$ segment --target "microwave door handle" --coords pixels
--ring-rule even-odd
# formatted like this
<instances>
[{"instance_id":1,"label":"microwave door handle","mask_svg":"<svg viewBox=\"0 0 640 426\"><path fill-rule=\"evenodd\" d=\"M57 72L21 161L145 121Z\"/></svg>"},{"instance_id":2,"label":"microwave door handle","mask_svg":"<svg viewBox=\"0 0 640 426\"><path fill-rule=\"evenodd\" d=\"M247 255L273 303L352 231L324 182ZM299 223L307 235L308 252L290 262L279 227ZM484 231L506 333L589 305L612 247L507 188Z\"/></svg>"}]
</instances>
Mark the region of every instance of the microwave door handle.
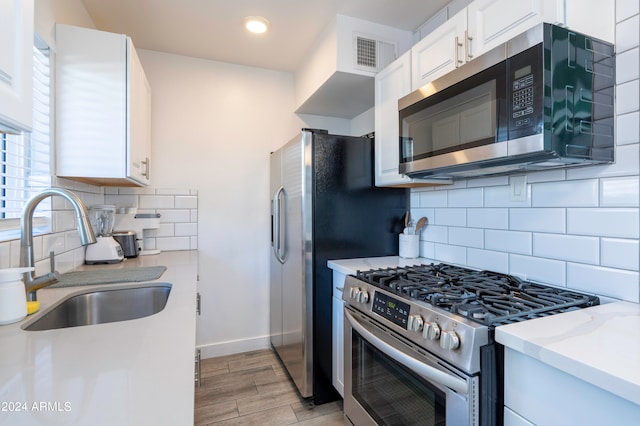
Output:
<instances>
[{"instance_id":1,"label":"microwave door handle","mask_svg":"<svg viewBox=\"0 0 640 426\"><path fill-rule=\"evenodd\" d=\"M408 355L389 345L379 338L364 328L349 312L345 311L345 316L354 330L360 334L371 344L379 350L396 361L428 380L444 385L459 393L468 394L468 387L467 382L443 372L420 361Z\"/></svg>"}]
</instances>

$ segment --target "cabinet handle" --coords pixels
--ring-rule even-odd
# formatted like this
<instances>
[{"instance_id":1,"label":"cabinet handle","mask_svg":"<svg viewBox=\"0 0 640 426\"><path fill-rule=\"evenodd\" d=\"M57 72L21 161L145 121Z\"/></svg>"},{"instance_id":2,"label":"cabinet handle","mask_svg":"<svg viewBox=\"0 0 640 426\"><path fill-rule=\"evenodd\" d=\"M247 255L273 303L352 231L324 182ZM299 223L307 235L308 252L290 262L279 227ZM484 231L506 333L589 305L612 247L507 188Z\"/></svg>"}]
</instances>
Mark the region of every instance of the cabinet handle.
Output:
<instances>
[{"instance_id":1,"label":"cabinet handle","mask_svg":"<svg viewBox=\"0 0 640 426\"><path fill-rule=\"evenodd\" d=\"M201 296L199 292L197 293L196 302L196 309L197 315L201 315Z\"/></svg>"},{"instance_id":2,"label":"cabinet handle","mask_svg":"<svg viewBox=\"0 0 640 426\"><path fill-rule=\"evenodd\" d=\"M462 47L462 43L459 42L459 37L455 35L454 48L454 62L455 68L458 68L463 62L459 57L459 48Z\"/></svg>"},{"instance_id":3,"label":"cabinet handle","mask_svg":"<svg viewBox=\"0 0 640 426\"><path fill-rule=\"evenodd\" d=\"M471 41L474 39L468 34L468 30L465 30L465 50L467 58L467 62L473 59L473 55L471 52Z\"/></svg>"},{"instance_id":4,"label":"cabinet handle","mask_svg":"<svg viewBox=\"0 0 640 426\"><path fill-rule=\"evenodd\" d=\"M145 164L145 172L141 175L144 177L148 180L150 179L150 161L149 157L145 157L145 158L146 159L141 162L144 166Z\"/></svg>"}]
</instances>

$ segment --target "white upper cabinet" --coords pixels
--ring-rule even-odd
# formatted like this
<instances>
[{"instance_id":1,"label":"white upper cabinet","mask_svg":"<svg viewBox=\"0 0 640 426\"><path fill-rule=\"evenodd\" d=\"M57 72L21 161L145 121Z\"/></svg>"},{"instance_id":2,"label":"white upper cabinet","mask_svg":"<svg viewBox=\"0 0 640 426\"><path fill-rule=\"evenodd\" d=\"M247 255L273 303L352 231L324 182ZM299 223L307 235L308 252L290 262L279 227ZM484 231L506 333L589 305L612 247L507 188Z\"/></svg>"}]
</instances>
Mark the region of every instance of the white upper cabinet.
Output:
<instances>
[{"instance_id":1,"label":"white upper cabinet","mask_svg":"<svg viewBox=\"0 0 640 426\"><path fill-rule=\"evenodd\" d=\"M441 180L413 179L399 173L398 169L399 163L399 130L398 99L411 92L411 66L412 52L408 51L376 75L375 80L375 182L376 186L421 186L448 183L450 182Z\"/></svg>"},{"instance_id":2,"label":"white upper cabinet","mask_svg":"<svg viewBox=\"0 0 640 426\"><path fill-rule=\"evenodd\" d=\"M150 150L150 87L130 38L125 35L57 24L56 31L57 59L57 176L104 186L143 186L149 184Z\"/></svg>"},{"instance_id":3,"label":"white upper cabinet","mask_svg":"<svg viewBox=\"0 0 640 426\"><path fill-rule=\"evenodd\" d=\"M33 72L34 4L34 0L0 0L0 124L0 128L8 126L18 130L31 130L32 122Z\"/></svg>"},{"instance_id":4,"label":"white upper cabinet","mask_svg":"<svg viewBox=\"0 0 640 426\"><path fill-rule=\"evenodd\" d=\"M412 47L412 86L411 90L415 90L424 85L444 75L465 62L465 36L467 28L467 12L463 10L437 28L426 37Z\"/></svg>"},{"instance_id":5,"label":"white upper cabinet","mask_svg":"<svg viewBox=\"0 0 640 426\"><path fill-rule=\"evenodd\" d=\"M415 90L531 28L537 24L545 22L566 26L571 29L610 42L614 41L614 1L590 0L476 0L426 36L412 47L413 60L412 69L412 90Z\"/></svg>"}]
</instances>

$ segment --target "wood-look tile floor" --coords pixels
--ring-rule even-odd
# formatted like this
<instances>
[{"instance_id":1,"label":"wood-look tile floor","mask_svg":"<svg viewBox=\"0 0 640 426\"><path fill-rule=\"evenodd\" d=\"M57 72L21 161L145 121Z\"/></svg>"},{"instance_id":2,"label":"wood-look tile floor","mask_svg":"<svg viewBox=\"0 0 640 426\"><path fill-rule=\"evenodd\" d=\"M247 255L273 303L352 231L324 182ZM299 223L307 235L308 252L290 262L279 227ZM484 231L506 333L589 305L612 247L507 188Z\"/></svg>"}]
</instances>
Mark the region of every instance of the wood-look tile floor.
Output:
<instances>
[{"instance_id":1,"label":"wood-look tile floor","mask_svg":"<svg viewBox=\"0 0 640 426\"><path fill-rule=\"evenodd\" d=\"M195 389L195 426L212 425L269 425L278 426L294 424L307 425L343 425L344 421L341 401L315 406L311 406L299 397L295 387L276 356L270 349L262 350L201 360L201 386Z\"/></svg>"}]
</instances>

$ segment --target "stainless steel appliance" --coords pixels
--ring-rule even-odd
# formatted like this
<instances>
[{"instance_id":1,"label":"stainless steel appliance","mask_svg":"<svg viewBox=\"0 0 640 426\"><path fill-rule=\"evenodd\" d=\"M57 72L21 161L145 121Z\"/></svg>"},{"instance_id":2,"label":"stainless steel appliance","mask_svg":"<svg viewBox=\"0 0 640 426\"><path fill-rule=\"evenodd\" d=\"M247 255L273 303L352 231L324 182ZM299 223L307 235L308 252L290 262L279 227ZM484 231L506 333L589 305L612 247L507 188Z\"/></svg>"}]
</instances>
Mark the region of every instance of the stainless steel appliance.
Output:
<instances>
[{"instance_id":1,"label":"stainless steel appliance","mask_svg":"<svg viewBox=\"0 0 640 426\"><path fill-rule=\"evenodd\" d=\"M272 244L270 290L271 310L270 337L272 345L297 387L302 397L311 399L317 404L337 399L339 395L332 385L332 274L326 265L329 259L390 255L398 253L398 234L402 229L402 215L406 210L408 201L406 189L374 187L373 164L373 139L330 135L325 132L306 130L271 155L271 195Z\"/></svg>"},{"instance_id":2,"label":"stainless steel appliance","mask_svg":"<svg viewBox=\"0 0 640 426\"><path fill-rule=\"evenodd\" d=\"M343 296L345 303L345 387L344 410L346 418L357 426L378 424L391 425L502 425L503 396L502 389L503 347L493 341L495 326L559 313L599 304L597 297L567 290L523 281L512 276L486 271L478 271L446 264L429 264L400 268L365 271L346 278Z\"/></svg>"},{"instance_id":3,"label":"stainless steel appliance","mask_svg":"<svg viewBox=\"0 0 640 426\"><path fill-rule=\"evenodd\" d=\"M561 166L609 163L614 161L614 107L615 61L613 45L551 24L540 24L399 100L400 152L400 172L415 178L448 178L477 176L523 170L535 170Z\"/></svg>"},{"instance_id":4,"label":"stainless steel appliance","mask_svg":"<svg viewBox=\"0 0 640 426\"><path fill-rule=\"evenodd\" d=\"M132 231L115 231L113 234L113 238L119 243L122 248L123 253L125 258L133 258L138 257L140 250L138 243L138 238L136 232Z\"/></svg>"}]
</instances>

